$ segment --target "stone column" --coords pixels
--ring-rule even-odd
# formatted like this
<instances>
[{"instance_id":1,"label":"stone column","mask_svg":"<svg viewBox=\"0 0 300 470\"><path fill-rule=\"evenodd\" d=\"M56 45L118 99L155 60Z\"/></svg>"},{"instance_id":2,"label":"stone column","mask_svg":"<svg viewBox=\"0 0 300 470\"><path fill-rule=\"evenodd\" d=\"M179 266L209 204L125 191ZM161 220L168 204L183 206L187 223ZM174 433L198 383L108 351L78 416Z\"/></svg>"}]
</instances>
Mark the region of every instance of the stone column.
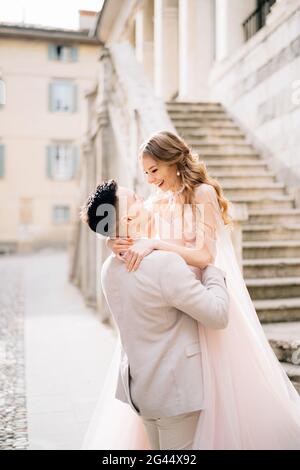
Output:
<instances>
[{"instance_id":1,"label":"stone column","mask_svg":"<svg viewBox=\"0 0 300 470\"><path fill-rule=\"evenodd\" d=\"M104 179L108 179L109 158L111 157L110 148L111 143L110 126L108 112L108 102L110 98L112 82L112 73L110 59L108 50L103 50L100 60L99 81L98 92L95 109L97 126L97 132L95 136L95 162L94 171L97 184L101 183ZM91 254L95 260L92 269L94 270L95 290L97 309L99 311L102 321L106 321L110 316L103 294L101 284L101 271L102 265L107 256L107 249L105 245L105 239L100 235L92 233L94 241L94 246L91 245Z\"/></svg>"},{"instance_id":2,"label":"stone column","mask_svg":"<svg viewBox=\"0 0 300 470\"><path fill-rule=\"evenodd\" d=\"M207 101L209 96L208 79L210 70L213 62L214 48L214 15L213 0L179 0L179 95L178 99L184 101Z\"/></svg>"},{"instance_id":3,"label":"stone column","mask_svg":"<svg viewBox=\"0 0 300 470\"><path fill-rule=\"evenodd\" d=\"M143 8L139 10L136 16L136 30L135 34L136 42L136 56L138 61L142 63L146 74L153 84L154 82L154 4L153 0L145 0L143 4Z\"/></svg>"},{"instance_id":4,"label":"stone column","mask_svg":"<svg viewBox=\"0 0 300 470\"><path fill-rule=\"evenodd\" d=\"M243 23L247 18L256 8L256 0L216 0L215 11L216 50L215 55L217 61L221 60L235 52L245 42L243 28Z\"/></svg>"},{"instance_id":5,"label":"stone column","mask_svg":"<svg viewBox=\"0 0 300 470\"><path fill-rule=\"evenodd\" d=\"M165 100L171 99L177 95L178 91L178 59L178 0L154 0L154 80L156 93Z\"/></svg>"}]
</instances>

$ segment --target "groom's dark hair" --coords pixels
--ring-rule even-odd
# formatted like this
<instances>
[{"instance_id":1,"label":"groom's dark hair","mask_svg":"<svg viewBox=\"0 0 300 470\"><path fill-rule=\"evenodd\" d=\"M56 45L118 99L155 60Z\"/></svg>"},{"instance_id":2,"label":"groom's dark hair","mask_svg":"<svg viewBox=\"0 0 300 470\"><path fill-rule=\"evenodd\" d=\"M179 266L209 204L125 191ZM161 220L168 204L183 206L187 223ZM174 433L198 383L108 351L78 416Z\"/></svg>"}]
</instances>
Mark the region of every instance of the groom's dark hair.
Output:
<instances>
[{"instance_id":1,"label":"groom's dark hair","mask_svg":"<svg viewBox=\"0 0 300 470\"><path fill-rule=\"evenodd\" d=\"M82 206L80 214L81 220L88 224L91 230L104 236L115 236L116 228L116 213L118 206L118 185L116 181L112 179L113 180L105 181L97 186L95 190L89 196L86 203Z\"/></svg>"}]
</instances>

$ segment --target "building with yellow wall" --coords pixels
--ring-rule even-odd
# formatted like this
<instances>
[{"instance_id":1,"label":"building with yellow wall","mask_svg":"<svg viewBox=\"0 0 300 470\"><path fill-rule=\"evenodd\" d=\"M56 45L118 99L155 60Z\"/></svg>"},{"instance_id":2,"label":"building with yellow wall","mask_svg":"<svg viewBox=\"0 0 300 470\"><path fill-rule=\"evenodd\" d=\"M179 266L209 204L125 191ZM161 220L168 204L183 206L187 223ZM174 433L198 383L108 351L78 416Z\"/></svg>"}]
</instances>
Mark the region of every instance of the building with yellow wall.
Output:
<instances>
[{"instance_id":1,"label":"building with yellow wall","mask_svg":"<svg viewBox=\"0 0 300 470\"><path fill-rule=\"evenodd\" d=\"M89 37L89 30L86 26L88 20L92 24L97 14L93 12L81 12L84 28L76 30L66 30L27 25L0 23L0 251L12 251L49 245L66 245L70 237L70 229L78 211L78 173L81 160L81 141L87 125L87 113L85 95L94 85L97 75L97 59L100 40Z\"/></svg>"}]
</instances>

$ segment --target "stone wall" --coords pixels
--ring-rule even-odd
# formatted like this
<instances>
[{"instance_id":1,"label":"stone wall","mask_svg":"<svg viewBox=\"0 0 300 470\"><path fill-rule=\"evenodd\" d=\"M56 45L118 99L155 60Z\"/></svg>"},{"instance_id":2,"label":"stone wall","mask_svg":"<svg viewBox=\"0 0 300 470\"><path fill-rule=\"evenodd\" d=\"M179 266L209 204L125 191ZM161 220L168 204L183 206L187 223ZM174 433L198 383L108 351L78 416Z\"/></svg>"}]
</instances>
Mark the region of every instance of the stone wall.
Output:
<instances>
[{"instance_id":1,"label":"stone wall","mask_svg":"<svg viewBox=\"0 0 300 470\"><path fill-rule=\"evenodd\" d=\"M288 1L278 16L272 12L266 26L232 56L216 64L211 74L212 97L222 102L230 111L246 132L250 130L249 137L266 158L271 159L270 164L280 177L292 189L300 186L300 160L299 156L300 140L299 126L300 122L300 1Z\"/></svg>"}]
</instances>

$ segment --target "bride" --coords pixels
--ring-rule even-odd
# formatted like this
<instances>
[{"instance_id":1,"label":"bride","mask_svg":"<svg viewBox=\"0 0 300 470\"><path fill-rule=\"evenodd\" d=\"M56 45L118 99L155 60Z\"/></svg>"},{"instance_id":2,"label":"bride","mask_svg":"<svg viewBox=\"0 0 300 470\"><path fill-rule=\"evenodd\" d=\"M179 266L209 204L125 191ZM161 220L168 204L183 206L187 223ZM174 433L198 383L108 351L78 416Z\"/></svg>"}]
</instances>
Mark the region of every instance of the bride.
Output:
<instances>
[{"instance_id":1,"label":"bride","mask_svg":"<svg viewBox=\"0 0 300 470\"><path fill-rule=\"evenodd\" d=\"M137 270L144 257L155 249L173 251L182 256L188 265L197 273L198 269L212 263L225 271L230 300L229 324L225 330L211 330L198 324L199 339L202 350L205 406L200 415L194 439L193 449L206 450L267 450L300 449L300 398L266 339L244 281L235 256L230 235L232 224L228 213L229 205L218 182L209 176L204 165L181 138L169 132L158 132L142 145L139 157L149 183L155 185L156 192L145 202L153 215L151 238L135 243L131 240L110 240L109 246L125 263L129 271ZM86 435L83 449L148 449L149 445L140 418L131 411L128 406L113 398L118 371L120 348L118 344L99 402Z\"/></svg>"}]
</instances>

